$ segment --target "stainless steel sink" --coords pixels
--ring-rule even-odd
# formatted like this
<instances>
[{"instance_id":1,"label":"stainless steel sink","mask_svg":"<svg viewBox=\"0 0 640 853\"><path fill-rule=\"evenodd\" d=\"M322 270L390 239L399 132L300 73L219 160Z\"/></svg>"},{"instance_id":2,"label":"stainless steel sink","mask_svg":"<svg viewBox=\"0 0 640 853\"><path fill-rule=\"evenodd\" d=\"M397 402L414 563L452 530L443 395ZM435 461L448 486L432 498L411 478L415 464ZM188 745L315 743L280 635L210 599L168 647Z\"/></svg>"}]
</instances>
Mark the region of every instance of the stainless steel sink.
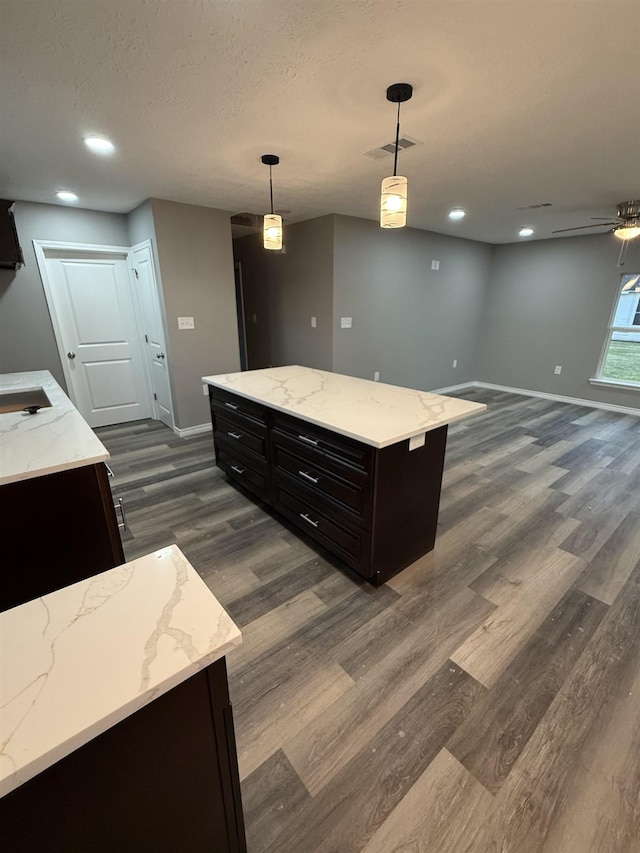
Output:
<instances>
[{"instance_id":1,"label":"stainless steel sink","mask_svg":"<svg viewBox=\"0 0 640 853\"><path fill-rule=\"evenodd\" d=\"M0 414L24 411L28 411L30 415L37 413L38 409L43 408L51 407L50 401L42 387L29 389L20 391L0 392Z\"/></svg>"}]
</instances>

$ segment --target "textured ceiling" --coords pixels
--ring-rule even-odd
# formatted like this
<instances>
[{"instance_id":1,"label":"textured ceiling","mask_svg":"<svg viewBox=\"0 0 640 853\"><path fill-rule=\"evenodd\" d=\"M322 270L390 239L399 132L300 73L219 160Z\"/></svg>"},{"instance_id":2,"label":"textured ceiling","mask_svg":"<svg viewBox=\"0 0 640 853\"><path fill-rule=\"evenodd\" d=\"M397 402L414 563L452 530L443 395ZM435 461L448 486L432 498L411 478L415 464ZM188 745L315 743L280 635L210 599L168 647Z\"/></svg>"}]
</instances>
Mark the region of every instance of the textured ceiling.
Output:
<instances>
[{"instance_id":1,"label":"textured ceiling","mask_svg":"<svg viewBox=\"0 0 640 853\"><path fill-rule=\"evenodd\" d=\"M259 162L261 153L278 153L282 163L274 169L275 207L289 209L291 222L333 212L376 219L380 179L392 171L392 158L376 162L362 154L395 136L395 108L384 98L387 85L400 81L413 83L415 96L401 109L402 132L424 143L399 155L399 171L409 178L409 225L496 243L516 240L519 226L533 224L537 237L548 237L552 229L588 223L588 217L613 215L616 202L640 197L640 0L309 0L0 0L1 63L0 196L54 203L57 188L74 189L84 207L125 213L150 196L236 211L264 212L268 205L268 169ZM103 133L118 146L115 155L100 158L83 148L83 135ZM465 221L451 224L445 214L454 205L469 211ZM519 212L519 206L552 201L552 208Z\"/></svg>"}]
</instances>

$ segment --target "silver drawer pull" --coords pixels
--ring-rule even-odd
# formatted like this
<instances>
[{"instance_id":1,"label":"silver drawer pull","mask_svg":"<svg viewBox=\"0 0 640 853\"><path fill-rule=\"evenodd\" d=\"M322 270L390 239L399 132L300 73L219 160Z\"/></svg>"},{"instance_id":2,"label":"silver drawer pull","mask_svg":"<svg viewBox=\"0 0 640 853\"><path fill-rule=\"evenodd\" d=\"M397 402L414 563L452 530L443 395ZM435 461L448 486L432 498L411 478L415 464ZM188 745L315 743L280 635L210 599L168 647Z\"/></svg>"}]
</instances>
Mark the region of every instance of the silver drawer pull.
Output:
<instances>
[{"instance_id":1,"label":"silver drawer pull","mask_svg":"<svg viewBox=\"0 0 640 853\"><path fill-rule=\"evenodd\" d=\"M108 477L112 478L115 476L114 473L108 464L106 462L104 463L106 468Z\"/></svg>"},{"instance_id":2,"label":"silver drawer pull","mask_svg":"<svg viewBox=\"0 0 640 853\"><path fill-rule=\"evenodd\" d=\"M315 484L318 484L320 478L316 478L305 472L299 469L298 473L300 476L311 482Z\"/></svg>"},{"instance_id":3,"label":"silver drawer pull","mask_svg":"<svg viewBox=\"0 0 640 853\"><path fill-rule=\"evenodd\" d=\"M242 438L242 435L234 432L229 431L228 430L227 435L232 438L238 440Z\"/></svg>"},{"instance_id":4,"label":"silver drawer pull","mask_svg":"<svg viewBox=\"0 0 640 853\"><path fill-rule=\"evenodd\" d=\"M117 511L120 510L121 520L118 524L118 528L126 530L127 529L127 520L125 511L124 506L124 501L121 496L114 505L114 509Z\"/></svg>"},{"instance_id":5,"label":"silver drawer pull","mask_svg":"<svg viewBox=\"0 0 640 853\"><path fill-rule=\"evenodd\" d=\"M301 440L307 443L317 447L320 443L318 441L311 438L310 437L299 434L298 437Z\"/></svg>"},{"instance_id":6,"label":"silver drawer pull","mask_svg":"<svg viewBox=\"0 0 640 853\"><path fill-rule=\"evenodd\" d=\"M227 407L233 410L237 410L239 407L236 405L225 401L224 404Z\"/></svg>"},{"instance_id":7,"label":"silver drawer pull","mask_svg":"<svg viewBox=\"0 0 640 853\"><path fill-rule=\"evenodd\" d=\"M303 513L299 513L300 517L308 523L312 525L312 526L316 528L319 526L319 522L314 521L305 514Z\"/></svg>"},{"instance_id":8,"label":"silver drawer pull","mask_svg":"<svg viewBox=\"0 0 640 853\"><path fill-rule=\"evenodd\" d=\"M231 469L240 475L244 474L245 469L243 469L237 466L233 465L231 465Z\"/></svg>"}]
</instances>

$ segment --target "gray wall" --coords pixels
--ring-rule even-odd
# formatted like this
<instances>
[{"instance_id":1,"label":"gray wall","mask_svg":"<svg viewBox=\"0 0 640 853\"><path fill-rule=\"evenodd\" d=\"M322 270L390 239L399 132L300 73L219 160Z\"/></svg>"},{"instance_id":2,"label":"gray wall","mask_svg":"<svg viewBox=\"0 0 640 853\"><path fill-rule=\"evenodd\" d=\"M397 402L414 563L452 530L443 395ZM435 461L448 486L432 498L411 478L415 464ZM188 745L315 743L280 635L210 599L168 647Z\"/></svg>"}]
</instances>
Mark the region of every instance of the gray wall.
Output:
<instances>
[{"instance_id":1,"label":"gray wall","mask_svg":"<svg viewBox=\"0 0 640 853\"><path fill-rule=\"evenodd\" d=\"M624 269L615 268L621 244L610 234L602 234L495 246L491 277L482 317L478 367L473 378L491 383L637 408L640 404L638 391L613 389L591 385L588 380L594 377L606 335L610 315L622 272L640 272L640 240L630 244ZM562 365L562 374L556 377L553 372L555 365Z\"/></svg>"},{"instance_id":2,"label":"gray wall","mask_svg":"<svg viewBox=\"0 0 640 853\"><path fill-rule=\"evenodd\" d=\"M155 248L156 239L152 208L151 199L148 199L127 214L127 222L129 243L130 247L148 240L151 240Z\"/></svg>"},{"instance_id":3,"label":"gray wall","mask_svg":"<svg viewBox=\"0 0 640 853\"><path fill-rule=\"evenodd\" d=\"M202 395L201 376L239 370L239 358L230 216L224 211L156 199L152 199L151 204L167 325L175 423L178 428L185 428L207 423L210 419L207 398ZM195 329L178 331L177 316L195 317Z\"/></svg>"},{"instance_id":4,"label":"gray wall","mask_svg":"<svg viewBox=\"0 0 640 853\"><path fill-rule=\"evenodd\" d=\"M25 202L17 202L15 208L16 225L25 260L25 266L16 272L0 269L0 373L48 369L62 386L66 387L49 312L32 244L33 239L128 246L127 220L124 215L99 212L69 207Z\"/></svg>"},{"instance_id":5,"label":"gray wall","mask_svg":"<svg viewBox=\"0 0 640 853\"><path fill-rule=\"evenodd\" d=\"M485 244L413 229L381 230L377 222L344 216L334 216L334 327L333 368L335 372L373 379L375 371L380 371L380 381L426 390L460 384L477 378L476 356L482 309L488 283L493 248ZM340 317L352 317L352 329L341 329ZM440 260L440 270L431 270L432 260ZM451 366L457 358L457 369Z\"/></svg>"},{"instance_id":6,"label":"gray wall","mask_svg":"<svg viewBox=\"0 0 640 853\"><path fill-rule=\"evenodd\" d=\"M327 216L285 226L286 255L263 249L261 232L234 241L234 257L241 264L246 315L248 367L252 369L273 365L296 364L328 370L332 370L332 294L333 262L333 216ZM311 327L311 316L316 316L317 326Z\"/></svg>"}]
</instances>

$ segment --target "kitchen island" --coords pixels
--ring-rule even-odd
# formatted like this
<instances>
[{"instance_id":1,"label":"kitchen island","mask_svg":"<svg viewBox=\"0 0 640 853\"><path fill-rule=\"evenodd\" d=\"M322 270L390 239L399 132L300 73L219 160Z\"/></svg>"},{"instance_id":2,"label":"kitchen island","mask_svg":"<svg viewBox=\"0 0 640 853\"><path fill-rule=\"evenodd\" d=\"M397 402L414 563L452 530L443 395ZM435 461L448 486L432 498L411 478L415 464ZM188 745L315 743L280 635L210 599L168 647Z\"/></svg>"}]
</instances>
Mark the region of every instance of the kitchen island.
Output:
<instances>
[{"instance_id":1,"label":"kitchen island","mask_svg":"<svg viewBox=\"0 0 640 853\"><path fill-rule=\"evenodd\" d=\"M209 385L216 463L233 480L266 503L374 585L381 584L434 547L448 424L486 410L486 405L299 366L290 366L203 377L202 381Z\"/></svg>"},{"instance_id":2,"label":"kitchen island","mask_svg":"<svg viewBox=\"0 0 640 853\"><path fill-rule=\"evenodd\" d=\"M110 853L122 851L242 853L245 845L233 727L224 656L241 641L241 633L175 545L156 552L0 614L2 689L0 776L0 822L4 852L43 850L53 853Z\"/></svg>"},{"instance_id":3,"label":"kitchen island","mask_svg":"<svg viewBox=\"0 0 640 853\"><path fill-rule=\"evenodd\" d=\"M109 453L47 370L0 375L0 495L2 502L2 521L3 566L0 572L0 611L33 599L124 562L124 555L105 463ZM29 414L19 407L31 399L41 406L35 414Z\"/></svg>"}]
</instances>

